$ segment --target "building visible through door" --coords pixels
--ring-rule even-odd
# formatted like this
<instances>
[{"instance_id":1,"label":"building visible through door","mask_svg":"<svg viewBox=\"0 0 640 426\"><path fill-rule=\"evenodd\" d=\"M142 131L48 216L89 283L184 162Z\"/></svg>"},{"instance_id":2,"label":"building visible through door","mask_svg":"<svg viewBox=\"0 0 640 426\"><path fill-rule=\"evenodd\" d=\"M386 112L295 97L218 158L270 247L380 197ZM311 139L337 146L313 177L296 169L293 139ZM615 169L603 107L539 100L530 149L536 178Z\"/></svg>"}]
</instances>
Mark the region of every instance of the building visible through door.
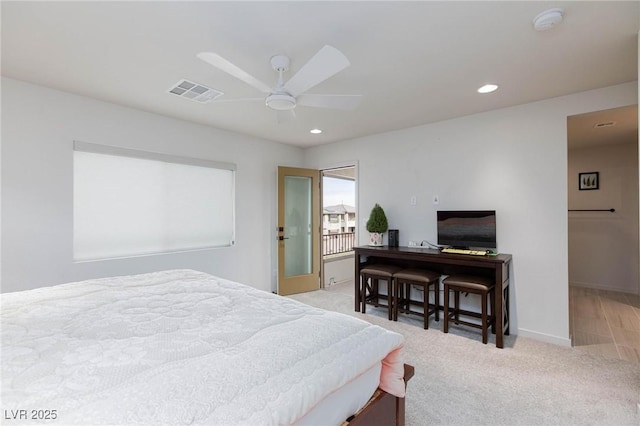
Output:
<instances>
[{"instance_id":1,"label":"building visible through door","mask_svg":"<svg viewBox=\"0 0 640 426\"><path fill-rule=\"evenodd\" d=\"M357 217L356 212L356 166L351 166L322 170L322 202L323 206L322 217L322 243L323 287L339 284L353 283L354 264L353 247L356 242Z\"/></svg>"}]
</instances>

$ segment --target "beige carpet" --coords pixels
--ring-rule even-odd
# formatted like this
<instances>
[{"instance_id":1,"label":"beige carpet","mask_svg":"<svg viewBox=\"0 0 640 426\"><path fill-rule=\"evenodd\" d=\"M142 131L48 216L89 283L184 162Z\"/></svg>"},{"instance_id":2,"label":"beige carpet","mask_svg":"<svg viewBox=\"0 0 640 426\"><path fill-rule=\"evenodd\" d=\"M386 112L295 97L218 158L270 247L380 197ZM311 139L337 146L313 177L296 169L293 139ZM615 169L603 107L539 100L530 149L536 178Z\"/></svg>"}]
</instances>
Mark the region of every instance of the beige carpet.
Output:
<instances>
[{"instance_id":1,"label":"beige carpet","mask_svg":"<svg viewBox=\"0 0 640 426\"><path fill-rule=\"evenodd\" d=\"M480 331L456 326L447 334L442 333L442 322L431 320L429 330L422 330L422 318L402 316L398 322L388 322L386 309L368 308L366 315L354 311L352 285L337 285L328 290L322 290L290 296L304 303L354 316L402 334L406 337L406 362L415 366L416 374L407 386L407 425L609 425L640 425L640 365L620 360L607 359L592 354L516 336L505 336L505 349L497 349L492 335L487 346L481 343Z\"/></svg>"}]
</instances>

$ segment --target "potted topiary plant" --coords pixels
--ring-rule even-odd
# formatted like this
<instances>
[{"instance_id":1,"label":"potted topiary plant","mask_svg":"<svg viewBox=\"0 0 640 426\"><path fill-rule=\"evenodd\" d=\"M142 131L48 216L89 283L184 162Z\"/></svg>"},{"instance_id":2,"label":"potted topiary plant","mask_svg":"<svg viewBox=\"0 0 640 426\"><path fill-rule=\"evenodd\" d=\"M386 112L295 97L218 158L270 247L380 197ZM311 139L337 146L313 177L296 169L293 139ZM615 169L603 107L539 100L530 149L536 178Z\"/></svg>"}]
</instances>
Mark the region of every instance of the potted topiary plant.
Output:
<instances>
[{"instance_id":1,"label":"potted topiary plant","mask_svg":"<svg viewBox=\"0 0 640 426\"><path fill-rule=\"evenodd\" d=\"M384 211L380 205L376 203L372 209L370 215L369 219L366 224L366 228L370 233L370 241L369 245L374 246L383 246L383 237L388 228L388 222Z\"/></svg>"}]
</instances>

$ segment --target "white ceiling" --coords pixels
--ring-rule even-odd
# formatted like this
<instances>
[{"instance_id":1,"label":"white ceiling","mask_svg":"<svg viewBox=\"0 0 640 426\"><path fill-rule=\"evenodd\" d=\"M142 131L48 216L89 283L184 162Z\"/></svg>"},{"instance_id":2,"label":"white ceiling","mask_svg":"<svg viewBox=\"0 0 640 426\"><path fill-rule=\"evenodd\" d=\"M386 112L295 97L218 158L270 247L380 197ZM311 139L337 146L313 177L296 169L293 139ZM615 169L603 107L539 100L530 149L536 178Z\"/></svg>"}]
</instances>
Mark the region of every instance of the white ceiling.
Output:
<instances>
[{"instance_id":1,"label":"white ceiling","mask_svg":"<svg viewBox=\"0 0 640 426\"><path fill-rule=\"evenodd\" d=\"M638 142L638 105L633 105L624 107L592 112L568 117L567 122L568 148L571 149L595 146Z\"/></svg>"},{"instance_id":2,"label":"white ceiling","mask_svg":"<svg viewBox=\"0 0 640 426\"><path fill-rule=\"evenodd\" d=\"M511 2L362 1L356 2L178 2L2 2L2 75L94 98L257 137L305 147L399 129L586 90L637 80L637 39L640 26L640 2L515 1ZM199 104L167 93L169 88L183 78L226 92L221 99L260 97L262 93L195 57L198 52L214 51L264 82L275 83L276 75L268 62L275 53L291 56L290 77L325 44L333 45L347 56L352 65L309 91L321 94L363 94L362 102L356 110L346 112L297 106L295 119L279 124L275 113L259 101ZM564 8L564 22L549 32L535 32L531 22L539 12L556 7ZM489 81L501 85L497 92L480 96L475 89ZM308 133L314 126L325 130L320 136Z\"/></svg>"}]
</instances>

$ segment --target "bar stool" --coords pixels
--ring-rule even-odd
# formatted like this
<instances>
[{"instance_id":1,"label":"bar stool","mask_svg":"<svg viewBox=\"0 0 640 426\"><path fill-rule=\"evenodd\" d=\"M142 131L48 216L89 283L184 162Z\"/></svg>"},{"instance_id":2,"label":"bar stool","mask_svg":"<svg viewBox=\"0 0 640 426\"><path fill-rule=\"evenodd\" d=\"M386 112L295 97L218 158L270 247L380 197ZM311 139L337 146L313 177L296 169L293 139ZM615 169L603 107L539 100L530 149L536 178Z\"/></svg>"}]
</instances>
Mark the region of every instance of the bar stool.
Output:
<instances>
[{"instance_id":1,"label":"bar stool","mask_svg":"<svg viewBox=\"0 0 640 426\"><path fill-rule=\"evenodd\" d=\"M402 269L394 265L374 264L365 267L360 270L360 292L362 304L361 312L366 314L366 304L371 304L377 307L384 306L388 307L388 319L393 320L393 296L394 280L393 275ZM381 295L379 292L379 280L387 281L387 295ZM385 298L387 304L382 306L380 303L380 298ZM367 290L369 294L367 297Z\"/></svg>"},{"instance_id":2,"label":"bar stool","mask_svg":"<svg viewBox=\"0 0 640 426\"><path fill-rule=\"evenodd\" d=\"M394 301L394 320L397 320L398 312L409 314L415 314L424 317L424 329L428 329L428 319L431 314L435 314L435 320L439 322L439 280L440 274L429 270L421 269L404 269L394 274L395 286ZM423 300L422 304L423 312L415 311L411 309L411 290L412 286L418 286L423 288ZM429 305L429 290L432 285L434 289L434 303Z\"/></svg>"},{"instance_id":3,"label":"bar stool","mask_svg":"<svg viewBox=\"0 0 640 426\"><path fill-rule=\"evenodd\" d=\"M482 330L482 340L485 345L488 339L488 327L491 326L494 331L495 323L495 313L494 298L495 288L493 280L483 277L464 275L451 275L443 280L444 290L444 324L443 329L444 333L448 333L449 319L453 320L457 324L461 324L480 329ZM481 311L480 313L463 310L460 309L460 292L476 294L480 295L481 301ZM481 323L479 324L461 320L460 315L472 317L480 319ZM449 308L449 292L454 291L454 308ZM487 297L490 297L491 313L487 313Z\"/></svg>"}]
</instances>

